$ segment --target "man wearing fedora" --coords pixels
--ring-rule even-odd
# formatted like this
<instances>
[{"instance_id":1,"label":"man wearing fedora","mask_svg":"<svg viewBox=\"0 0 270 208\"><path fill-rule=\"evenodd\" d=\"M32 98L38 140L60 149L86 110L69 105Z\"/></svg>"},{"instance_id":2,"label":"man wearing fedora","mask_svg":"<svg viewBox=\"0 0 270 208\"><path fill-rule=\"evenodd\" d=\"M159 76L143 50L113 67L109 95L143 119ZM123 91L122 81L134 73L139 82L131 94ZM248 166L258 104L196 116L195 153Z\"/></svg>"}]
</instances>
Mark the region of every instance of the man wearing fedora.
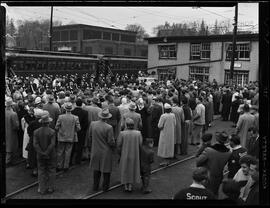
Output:
<instances>
[{"instance_id":1,"label":"man wearing fedora","mask_svg":"<svg viewBox=\"0 0 270 208\"><path fill-rule=\"evenodd\" d=\"M55 102L54 96L52 95L48 95L48 103L44 104L43 106L43 110L45 110L49 112L51 118L53 119L51 123L50 121L50 127L54 129L56 122L60 114L60 108L58 104L56 103Z\"/></svg>"},{"instance_id":2,"label":"man wearing fedora","mask_svg":"<svg viewBox=\"0 0 270 208\"><path fill-rule=\"evenodd\" d=\"M116 146L113 131L113 127L107 123L108 119L112 117L108 109L103 109L98 115L100 119L99 121L95 121L91 123L90 128L90 137L91 151L91 155L90 168L94 171L93 175L94 179L93 190L96 191L98 190L101 174L103 172L103 191L107 191L109 189L110 179L110 175L112 171L112 166L113 158L112 160L113 148Z\"/></svg>"},{"instance_id":3,"label":"man wearing fedora","mask_svg":"<svg viewBox=\"0 0 270 208\"><path fill-rule=\"evenodd\" d=\"M70 160L72 149L74 142L78 142L78 138L77 133L81 128L78 116L74 115L71 114L72 107L72 103L68 102L63 106L66 112L66 113L62 115L60 115L56 123L55 129L58 133L57 136L58 141L57 150L57 170L65 169L63 170L66 171L69 169Z\"/></svg>"},{"instance_id":4,"label":"man wearing fedora","mask_svg":"<svg viewBox=\"0 0 270 208\"><path fill-rule=\"evenodd\" d=\"M49 115L49 111L45 111L45 113L39 120L39 121L42 125L40 128L34 131L34 136L33 145L37 153L38 174L38 178L39 184L38 192L42 194L48 193L52 193L54 190L55 170L56 166L56 162L55 139L55 131L51 128L49 126L50 122L54 121L53 120Z\"/></svg>"},{"instance_id":5,"label":"man wearing fedora","mask_svg":"<svg viewBox=\"0 0 270 208\"><path fill-rule=\"evenodd\" d=\"M141 130L142 128L142 121L141 116L140 114L135 112L136 108L137 108L135 103L131 102L129 106L129 112L128 112L123 115L123 119L121 125L121 129L125 129L127 128L126 123L127 122L125 122L127 118L131 118L134 122L134 129L137 130Z\"/></svg>"},{"instance_id":6,"label":"man wearing fedora","mask_svg":"<svg viewBox=\"0 0 270 208\"><path fill-rule=\"evenodd\" d=\"M223 170L231 155L230 151L225 145L228 139L228 136L226 132L216 132L216 137L217 143L210 147L207 147L204 151L199 157L196 162L197 163L197 167L203 166L209 169L210 173L210 178L209 182L208 187L215 195L219 195L218 194L219 187L223 179Z\"/></svg>"},{"instance_id":7,"label":"man wearing fedora","mask_svg":"<svg viewBox=\"0 0 270 208\"><path fill-rule=\"evenodd\" d=\"M18 149L18 137L17 132L19 129L19 122L18 118L17 113L13 111L12 106L14 103L11 97L7 97L5 101L5 108L6 106L5 113L5 122L6 142L6 164L8 165L13 164L15 154Z\"/></svg>"}]
</instances>

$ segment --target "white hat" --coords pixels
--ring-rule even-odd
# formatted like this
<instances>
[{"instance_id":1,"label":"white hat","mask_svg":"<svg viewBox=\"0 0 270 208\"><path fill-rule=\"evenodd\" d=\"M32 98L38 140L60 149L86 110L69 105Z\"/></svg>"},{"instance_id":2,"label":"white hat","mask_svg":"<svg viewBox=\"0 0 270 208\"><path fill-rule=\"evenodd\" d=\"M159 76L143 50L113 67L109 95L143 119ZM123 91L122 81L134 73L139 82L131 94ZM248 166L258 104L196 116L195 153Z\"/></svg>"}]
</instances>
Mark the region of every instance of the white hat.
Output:
<instances>
[{"instance_id":1,"label":"white hat","mask_svg":"<svg viewBox=\"0 0 270 208\"><path fill-rule=\"evenodd\" d=\"M35 102L35 104L38 104L42 102L41 98L40 97L36 97Z\"/></svg>"},{"instance_id":2,"label":"white hat","mask_svg":"<svg viewBox=\"0 0 270 208\"><path fill-rule=\"evenodd\" d=\"M171 105L167 103L164 104L164 109L171 109Z\"/></svg>"},{"instance_id":3,"label":"white hat","mask_svg":"<svg viewBox=\"0 0 270 208\"><path fill-rule=\"evenodd\" d=\"M38 118L41 118L44 114L44 110L37 108L35 108L34 111L34 116Z\"/></svg>"}]
</instances>

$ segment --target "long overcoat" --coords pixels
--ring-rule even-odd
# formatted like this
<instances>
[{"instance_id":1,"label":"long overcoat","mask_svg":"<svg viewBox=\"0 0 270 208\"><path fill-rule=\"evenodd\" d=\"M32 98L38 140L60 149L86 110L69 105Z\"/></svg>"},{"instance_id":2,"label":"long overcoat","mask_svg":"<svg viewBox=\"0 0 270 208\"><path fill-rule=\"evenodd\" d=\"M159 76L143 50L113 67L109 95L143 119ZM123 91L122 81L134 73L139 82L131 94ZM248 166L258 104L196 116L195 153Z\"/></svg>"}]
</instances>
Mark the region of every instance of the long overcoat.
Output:
<instances>
[{"instance_id":1,"label":"long overcoat","mask_svg":"<svg viewBox=\"0 0 270 208\"><path fill-rule=\"evenodd\" d=\"M236 130L237 133L240 138L240 143L242 147L246 148L248 132L248 129L253 126L255 126L255 119L254 115L253 115L248 112L241 115L240 115L239 119L237 123Z\"/></svg>"},{"instance_id":2,"label":"long overcoat","mask_svg":"<svg viewBox=\"0 0 270 208\"><path fill-rule=\"evenodd\" d=\"M19 128L19 122L17 114L11 109L5 109L5 122L6 140L6 152L13 152L17 151L18 147L18 137L17 132Z\"/></svg>"},{"instance_id":3,"label":"long overcoat","mask_svg":"<svg viewBox=\"0 0 270 208\"><path fill-rule=\"evenodd\" d=\"M113 153L113 149L115 146L115 141L114 137L113 128L112 126L100 120L99 121L95 121L91 123L90 128L90 133L91 151L91 155L90 168L93 170L100 171L104 173L109 173L112 171Z\"/></svg>"},{"instance_id":4,"label":"long overcoat","mask_svg":"<svg viewBox=\"0 0 270 208\"><path fill-rule=\"evenodd\" d=\"M158 151L157 155L163 158L170 158L174 156L174 152L175 136L176 119L174 114L172 113L166 113L161 116L159 121L158 126L161 129L160 134L159 142L158 147Z\"/></svg>"},{"instance_id":5,"label":"long overcoat","mask_svg":"<svg viewBox=\"0 0 270 208\"><path fill-rule=\"evenodd\" d=\"M120 151L121 149L120 168L120 176L121 182L122 184L131 183L139 183L140 181L140 147L142 144L142 136L140 131L134 130L128 130L130 129L120 132L119 136L117 140L117 145L119 149Z\"/></svg>"},{"instance_id":6,"label":"long overcoat","mask_svg":"<svg viewBox=\"0 0 270 208\"><path fill-rule=\"evenodd\" d=\"M82 108L88 112L88 128L86 133L85 146L87 147L91 146L89 139L90 137L90 126L93 121L97 121L99 120L98 113L101 112L101 108L97 107L99 106L94 105L88 106L89 105L85 106Z\"/></svg>"},{"instance_id":7,"label":"long overcoat","mask_svg":"<svg viewBox=\"0 0 270 208\"><path fill-rule=\"evenodd\" d=\"M173 108L172 106L172 113L174 113L176 119L175 134L175 144L181 144L182 142L182 124L183 124L185 119L184 118L184 113L182 108L178 106L174 106Z\"/></svg>"}]
</instances>

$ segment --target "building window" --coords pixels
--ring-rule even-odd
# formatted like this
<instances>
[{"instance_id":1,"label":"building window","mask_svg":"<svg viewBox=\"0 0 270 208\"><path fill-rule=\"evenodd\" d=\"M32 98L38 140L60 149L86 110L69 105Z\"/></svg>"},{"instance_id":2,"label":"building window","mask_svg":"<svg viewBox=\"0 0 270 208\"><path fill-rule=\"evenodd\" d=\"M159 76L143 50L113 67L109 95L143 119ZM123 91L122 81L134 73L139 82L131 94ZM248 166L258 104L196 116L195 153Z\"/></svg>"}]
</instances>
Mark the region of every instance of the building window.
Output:
<instances>
[{"instance_id":1,"label":"building window","mask_svg":"<svg viewBox=\"0 0 270 208\"><path fill-rule=\"evenodd\" d=\"M159 48L159 58L161 59L165 59L176 58L176 53L177 53L176 49L176 45L160 45Z\"/></svg>"},{"instance_id":2,"label":"building window","mask_svg":"<svg viewBox=\"0 0 270 208\"><path fill-rule=\"evenodd\" d=\"M58 51L57 47L53 47L53 51Z\"/></svg>"},{"instance_id":3,"label":"building window","mask_svg":"<svg viewBox=\"0 0 270 208\"><path fill-rule=\"evenodd\" d=\"M84 40L89 39L101 39L101 33L100 31L88 30L83 30L83 38Z\"/></svg>"},{"instance_id":4,"label":"building window","mask_svg":"<svg viewBox=\"0 0 270 208\"><path fill-rule=\"evenodd\" d=\"M73 46L72 49L73 52L77 52L77 47Z\"/></svg>"},{"instance_id":5,"label":"building window","mask_svg":"<svg viewBox=\"0 0 270 208\"><path fill-rule=\"evenodd\" d=\"M76 30L71 30L70 33L70 40L78 40L78 31Z\"/></svg>"},{"instance_id":6,"label":"building window","mask_svg":"<svg viewBox=\"0 0 270 208\"><path fill-rule=\"evenodd\" d=\"M141 50L141 56L146 57L147 57L148 53L148 51L146 50Z\"/></svg>"},{"instance_id":7,"label":"building window","mask_svg":"<svg viewBox=\"0 0 270 208\"><path fill-rule=\"evenodd\" d=\"M243 86L246 84L248 84L248 79L249 73L248 71L234 70L233 71L233 79L232 81L234 85L238 85ZM229 84L230 80L230 70L225 70L224 84Z\"/></svg>"},{"instance_id":8,"label":"building window","mask_svg":"<svg viewBox=\"0 0 270 208\"><path fill-rule=\"evenodd\" d=\"M107 32L103 32L103 39L106 40L111 40L111 33Z\"/></svg>"},{"instance_id":9,"label":"building window","mask_svg":"<svg viewBox=\"0 0 270 208\"><path fill-rule=\"evenodd\" d=\"M168 80L166 79L174 80L176 76L176 67L169 67L167 68L159 68L157 69L158 73L158 76L159 80Z\"/></svg>"},{"instance_id":10,"label":"building window","mask_svg":"<svg viewBox=\"0 0 270 208\"><path fill-rule=\"evenodd\" d=\"M193 60L210 59L210 43L193 43L191 44L190 55L190 59Z\"/></svg>"},{"instance_id":11,"label":"building window","mask_svg":"<svg viewBox=\"0 0 270 208\"><path fill-rule=\"evenodd\" d=\"M235 60L250 60L250 43L240 43L242 44L237 44L236 47L235 56ZM232 54L232 44L229 44L227 49L226 52L226 60L230 61Z\"/></svg>"},{"instance_id":12,"label":"building window","mask_svg":"<svg viewBox=\"0 0 270 208\"><path fill-rule=\"evenodd\" d=\"M195 66L190 66L189 69L189 78L195 80L199 80L203 82L207 81L208 83L209 79L209 67Z\"/></svg>"},{"instance_id":13,"label":"building window","mask_svg":"<svg viewBox=\"0 0 270 208\"><path fill-rule=\"evenodd\" d=\"M112 40L115 41L119 41L120 35L116 33L112 33Z\"/></svg>"},{"instance_id":14,"label":"building window","mask_svg":"<svg viewBox=\"0 0 270 208\"><path fill-rule=\"evenodd\" d=\"M53 31L53 38L52 36L53 41L60 41L60 32L59 31L55 31L54 33Z\"/></svg>"},{"instance_id":15,"label":"building window","mask_svg":"<svg viewBox=\"0 0 270 208\"><path fill-rule=\"evenodd\" d=\"M86 47L85 49L85 53L88 54L92 54L92 47Z\"/></svg>"},{"instance_id":16,"label":"building window","mask_svg":"<svg viewBox=\"0 0 270 208\"><path fill-rule=\"evenodd\" d=\"M126 42L135 42L136 40L136 36L126 35L122 34L121 37L121 41Z\"/></svg>"},{"instance_id":17,"label":"building window","mask_svg":"<svg viewBox=\"0 0 270 208\"><path fill-rule=\"evenodd\" d=\"M104 53L107 54L113 54L113 48L111 47L105 47Z\"/></svg>"},{"instance_id":18,"label":"building window","mask_svg":"<svg viewBox=\"0 0 270 208\"><path fill-rule=\"evenodd\" d=\"M68 41L69 37L68 39L68 31L61 31L61 41Z\"/></svg>"},{"instance_id":19,"label":"building window","mask_svg":"<svg viewBox=\"0 0 270 208\"><path fill-rule=\"evenodd\" d=\"M131 49L125 48L124 51L124 55L129 56L131 56Z\"/></svg>"}]
</instances>

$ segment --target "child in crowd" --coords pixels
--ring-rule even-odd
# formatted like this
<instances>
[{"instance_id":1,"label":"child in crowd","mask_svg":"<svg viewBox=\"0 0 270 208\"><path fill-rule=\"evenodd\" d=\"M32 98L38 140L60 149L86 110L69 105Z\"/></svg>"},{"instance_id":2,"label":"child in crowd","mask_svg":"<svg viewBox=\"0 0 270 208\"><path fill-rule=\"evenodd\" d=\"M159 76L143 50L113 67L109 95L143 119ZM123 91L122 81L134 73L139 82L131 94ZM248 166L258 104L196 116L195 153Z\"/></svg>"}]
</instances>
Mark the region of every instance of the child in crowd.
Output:
<instances>
[{"instance_id":1,"label":"child in crowd","mask_svg":"<svg viewBox=\"0 0 270 208\"><path fill-rule=\"evenodd\" d=\"M143 184L142 188L142 192L145 194L151 193L153 191L148 188L150 179L151 171L151 163L155 162L154 161L154 153L153 148L154 142L152 138L146 138L145 142L144 143L140 149L140 167L142 183Z\"/></svg>"},{"instance_id":2,"label":"child in crowd","mask_svg":"<svg viewBox=\"0 0 270 208\"><path fill-rule=\"evenodd\" d=\"M210 147L211 145L212 136L214 136L210 133L207 133L203 135L201 139L202 139L202 144L198 150L195 156L198 157L199 157L201 153L205 150L206 147Z\"/></svg>"}]
</instances>

